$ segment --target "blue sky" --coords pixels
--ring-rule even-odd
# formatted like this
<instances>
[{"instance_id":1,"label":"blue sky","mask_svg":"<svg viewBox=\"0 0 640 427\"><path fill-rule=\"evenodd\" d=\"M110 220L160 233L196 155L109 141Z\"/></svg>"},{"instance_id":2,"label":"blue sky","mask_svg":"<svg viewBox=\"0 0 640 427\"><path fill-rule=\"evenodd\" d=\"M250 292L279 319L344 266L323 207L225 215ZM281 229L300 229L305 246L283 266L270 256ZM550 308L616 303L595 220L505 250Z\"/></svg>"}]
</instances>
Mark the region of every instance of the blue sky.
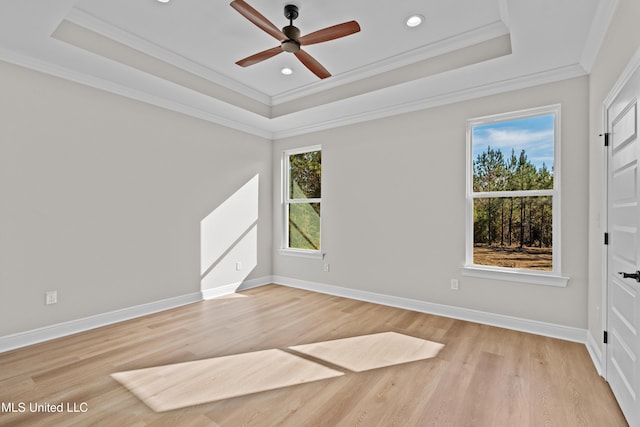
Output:
<instances>
[{"instance_id":1,"label":"blue sky","mask_svg":"<svg viewBox=\"0 0 640 427\"><path fill-rule=\"evenodd\" d=\"M553 171L554 151L554 115L549 115L540 116L474 126L472 134L473 148L473 159L475 160L479 154L486 151L488 146L494 149L500 149L507 160L510 156L513 148L517 157L524 148L529 161L539 169L544 162L549 170Z\"/></svg>"}]
</instances>

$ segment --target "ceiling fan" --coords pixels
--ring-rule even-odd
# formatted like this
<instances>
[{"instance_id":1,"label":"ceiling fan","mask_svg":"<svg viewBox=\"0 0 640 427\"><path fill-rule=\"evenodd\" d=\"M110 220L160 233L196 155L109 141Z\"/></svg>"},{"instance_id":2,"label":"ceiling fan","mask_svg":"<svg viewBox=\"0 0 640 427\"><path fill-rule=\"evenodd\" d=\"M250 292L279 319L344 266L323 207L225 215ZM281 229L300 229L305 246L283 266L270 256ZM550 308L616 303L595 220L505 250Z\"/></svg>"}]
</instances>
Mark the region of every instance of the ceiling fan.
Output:
<instances>
[{"instance_id":1,"label":"ceiling fan","mask_svg":"<svg viewBox=\"0 0 640 427\"><path fill-rule=\"evenodd\" d=\"M300 29L293 25L293 21L299 16L298 6L291 4L284 5L284 14L290 23L281 30L243 0L234 0L229 4L242 15L254 24L273 37L280 41L282 45L255 54L236 62L238 66L246 67L261 62L282 52L291 52L312 72L321 79L332 76L319 62L301 48L303 46L320 43L344 37L360 31L360 25L355 21L351 21L325 28L300 37Z\"/></svg>"}]
</instances>

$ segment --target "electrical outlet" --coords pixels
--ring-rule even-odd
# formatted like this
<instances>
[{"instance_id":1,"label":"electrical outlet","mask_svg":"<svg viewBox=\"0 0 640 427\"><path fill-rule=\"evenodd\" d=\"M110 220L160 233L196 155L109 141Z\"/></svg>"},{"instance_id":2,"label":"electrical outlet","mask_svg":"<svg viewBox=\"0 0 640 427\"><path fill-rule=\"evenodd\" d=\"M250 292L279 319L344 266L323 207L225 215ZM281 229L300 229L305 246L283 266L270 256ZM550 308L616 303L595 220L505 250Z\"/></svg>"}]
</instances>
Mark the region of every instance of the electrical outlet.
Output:
<instances>
[{"instance_id":1,"label":"electrical outlet","mask_svg":"<svg viewBox=\"0 0 640 427\"><path fill-rule=\"evenodd\" d=\"M459 280L457 279L451 279L451 290L459 290Z\"/></svg>"},{"instance_id":2,"label":"electrical outlet","mask_svg":"<svg viewBox=\"0 0 640 427\"><path fill-rule=\"evenodd\" d=\"M329 263L324 263L323 266L323 271L325 272L329 272L330 270L330 268Z\"/></svg>"},{"instance_id":3,"label":"electrical outlet","mask_svg":"<svg viewBox=\"0 0 640 427\"><path fill-rule=\"evenodd\" d=\"M242 267L242 263L239 261L237 262L236 263L236 271L241 271Z\"/></svg>"},{"instance_id":4,"label":"electrical outlet","mask_svg":"<svg viewBox=\"0 0 640 427\"><path fill-rule=\"evenodd\" d=\"M47 305L56 304L57 302L57 291L47 291L45 294L46 299L46 303Z\"/></svg>"}]
</instances>

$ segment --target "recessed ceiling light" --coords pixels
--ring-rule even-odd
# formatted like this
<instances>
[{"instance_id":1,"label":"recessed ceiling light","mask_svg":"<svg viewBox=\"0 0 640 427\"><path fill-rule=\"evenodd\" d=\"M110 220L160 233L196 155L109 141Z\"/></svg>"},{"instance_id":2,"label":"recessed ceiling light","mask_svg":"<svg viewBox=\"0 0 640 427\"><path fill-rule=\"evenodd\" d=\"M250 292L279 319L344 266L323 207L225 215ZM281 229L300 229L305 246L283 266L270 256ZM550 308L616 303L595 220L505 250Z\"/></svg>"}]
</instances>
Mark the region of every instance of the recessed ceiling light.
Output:
<instances>
[{"instance_id":1,"label":"recessed ceiling light","mask_svg":"<svg viewBox=\"0 0 640 427\"><path fill-rule=\"evenodd\" d=\"M424 16L416 14L411 16L406 20L406 25L409 27L416 27L422 24L424 20Z\"/></svg>"},{"instance_id":2,"label":"recessed ceiling light","mask_svg":"<svg viewBox=\"0 0 640 427\"><path fill-rule=\"evenodd\" d=\"M284 75L289 75L293 74L293 70L290 68L286 67L282 69L281 72Z\"/></svg>"},{"instance_id":3,"label":"recessed ceiling light","mask_svg":"<svg viewBox=\"0 0 640 427\"><path fill-rule=\"evenodd\" d=\"M171 0L157 0L158 2L163 3L167 3Z\"/></svg>"}]
</instances>

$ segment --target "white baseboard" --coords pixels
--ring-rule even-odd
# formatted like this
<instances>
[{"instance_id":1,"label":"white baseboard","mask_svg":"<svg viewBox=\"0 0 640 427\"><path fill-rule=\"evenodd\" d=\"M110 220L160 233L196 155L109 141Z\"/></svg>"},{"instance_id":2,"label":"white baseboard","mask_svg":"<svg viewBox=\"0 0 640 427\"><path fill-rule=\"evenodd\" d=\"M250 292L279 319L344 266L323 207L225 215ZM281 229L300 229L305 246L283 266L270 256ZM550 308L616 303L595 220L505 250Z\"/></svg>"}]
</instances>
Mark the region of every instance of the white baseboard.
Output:
<instances>
[{"instance_id":1,"label":"white baseboard","mask_svg":"<svg viewBox=\"0 0 640 427\"><path fill-rule=\"evenodd\" d=\"M57 324L36 329L7 336L0 337L0 353L14 349L50 340L123 321L162 311L197 302L202 300L201 293L198 292L126 308Z\"/></svg>"},{"instance_id":2,"label":"white baseboard","mask_svg":"<svg viewBox=\"0 0 640 427\"><path fill-rule=\"evenodd\" d=\"M272 275L231 284L209 289L202 290L202 296L204 300L213 299L222 296L231 294L236 292L253 288L273 283Z\"/></svg>"},{"instance_id":3,"label":"white baseboard","mask_svg":"<svg viewBox=\"0 0 640 427\"><path fill-rule=\"evenodd\" d=\"M127 320L212 298L273 283L290 287L410 310L494 326L587 344L587 348L599 373L602 372L601 355L597 342L586 330L531 320L438 304L417 300L358 290L278 276L266 276L199 292L136 306L36 329L8 336L0 337L0 353L22 347Z\"/></svg>"},{"instance_id":4,"label":"white baseboard","mask_svg":"<svg viewBox=\"0 0 640 427\"><path fill-rule=\"evenodd\" d=\"M587 331L586 343L586 347L594 365L599 375L604 377L605 376L601 347L597 340L595 339L589 331Z\"/></svg>"},{"instance_id":5,"label":"white baseboard","mask_svg":"<svg viewBox=\"0 0 640 427\"><path fill-rule=\"evenodd\" d=\"M201 291L203 300L208 300L233 293L239 288L239 284L230 284L209 289L205 289Z\"/></svg>"},{"instance_id":6,"label":"white baseboard","mask_svg":"<svg viewBox=\"0 0 640 427\"><path fill-rule=\"evenodd\" d=\"M462 308L426 302L417 300L357 290L278 276L273 276L273 283L296 288L337 296L384 305L431 314L437 315L520 331L585 344L587 331L583 329L548 323Z\"/></svg>"},{"instance_id":7,"label":"white baseboard","mask_svg":"<svg viewBox=\"0 0 640 427\"><path fill-rule=\"evenodd\" d=\"M100 327L162 311L220 296L272 283L272 276L266 276L199 292L126 308L40 328L7 336L0 337L0 353L38 343Z\"/></svg>"},{"instance_id":8,"label":"white baseboard","mask_svg":"<svg viewBox=\"0 0 640 427\"><path fill-rule=\"evenodd\" d=\"M243 281L240 285L237 290L239 291L246 290L266 285L273 283L273 276L264 276L264 277Z\"/></svg>"}]
</instances>

